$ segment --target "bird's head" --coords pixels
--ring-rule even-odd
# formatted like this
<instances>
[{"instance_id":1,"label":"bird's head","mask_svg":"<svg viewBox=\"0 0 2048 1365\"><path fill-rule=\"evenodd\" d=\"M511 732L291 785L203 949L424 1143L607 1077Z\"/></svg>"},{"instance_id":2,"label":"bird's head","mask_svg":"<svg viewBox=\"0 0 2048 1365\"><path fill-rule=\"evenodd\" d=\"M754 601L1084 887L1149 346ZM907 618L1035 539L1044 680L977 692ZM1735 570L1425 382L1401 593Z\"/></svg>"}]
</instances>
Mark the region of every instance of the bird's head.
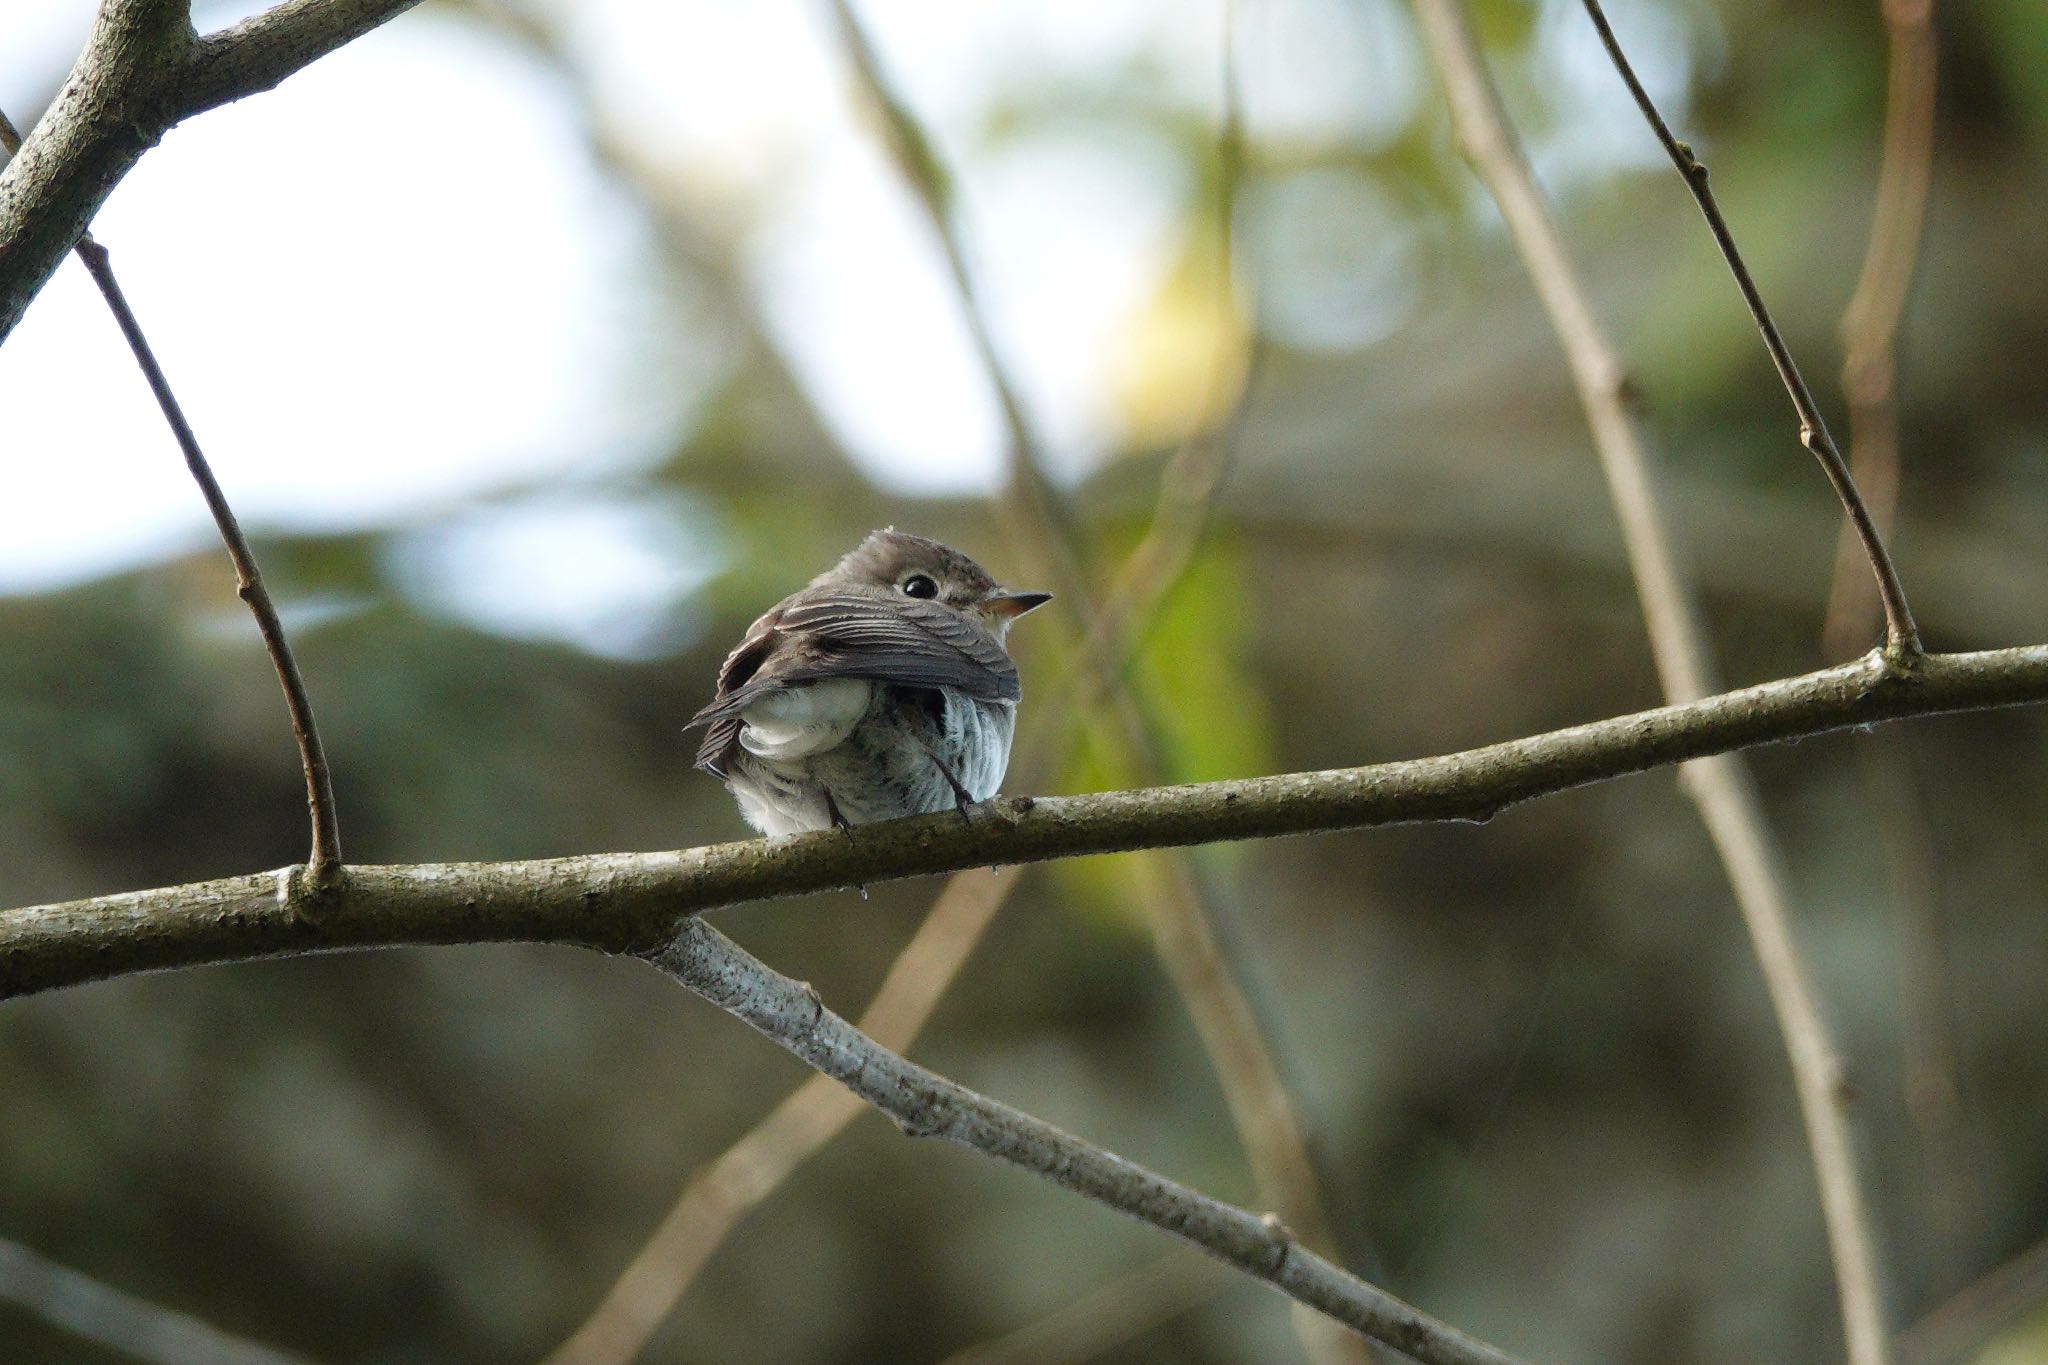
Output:
<instances>
[{"instance_id":1,"label":"bird's head","mask_svg":"<svg viewBox=\"0 0 2048 1365\"><path fill-rule=\"evenodd\" d=\"M870 534L831 569L814 580L813 586L858 585L898 594L905 598L935 601L981 620L999 638L1005 636L1012 622L1051 599L1046 592L1015 592L1002 587L974 560L941 542L887 528Z\"/></svg>"}]
</instances>

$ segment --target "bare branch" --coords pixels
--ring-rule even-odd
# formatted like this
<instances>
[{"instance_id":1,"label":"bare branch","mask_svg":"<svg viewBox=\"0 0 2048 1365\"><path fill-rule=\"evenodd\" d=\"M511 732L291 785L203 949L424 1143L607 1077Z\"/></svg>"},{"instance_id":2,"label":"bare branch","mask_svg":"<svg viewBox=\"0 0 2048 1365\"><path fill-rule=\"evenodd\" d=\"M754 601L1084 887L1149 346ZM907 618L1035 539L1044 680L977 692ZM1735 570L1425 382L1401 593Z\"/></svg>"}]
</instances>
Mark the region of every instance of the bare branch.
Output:
<instances>
[{"instance_id":1,"label":"bare branch","mask_svg":"<svg viewBox=\"0 0 2048 1365\"><path fill-rule=\"evenodd\" d=\"M1613 62L1658 139L1684 179L1702 213L1750 311L1799 418L1801 443L1816 457L1844 507L1869 560L1885 610L1887 651L1907 661L1922 648L1915 623L1894 565L1854 479L1755 284L1710 189L1708 170L1688 146L1673 135L1633 70L1614 35L1599 0L1581 0Z\"/></svg>"},{"instance_id":2,"label":"bare branch","mask_svg":"<svg viewBox=\"0 0 2048 1365\"><path fill-rule=\"evenodd\" d=\"M84 49L56 100L0 174L0 342L8 336L31 300L79 239L112 188L177 119L170 113L172 94L194 42L186 0L103 0Z\"/></svg>"},{"instance_id":3,"label":"bare branch","mask_svg":"<svg viewBox=\"0 0 2048 1365\"><path fill-rule=\"evenodd\" d=\"M298 868L0 912L0 1000L121 975L211 963L387 946L530 941L629 953L664 941L676 917L753 901L959 870L1083 855L1419 822L1483 820L1521 801L1705 755L1911 717L2048 701L2048 643L1980 653L1926 655L1903 677L1875 653L1855 662L1710 697L1446 755L1363 767L1065 797L1002 797L977 807L964 824L952 811L861 827L853 834L826 832L657 853L615 853L518 862L348 867L332 890L310 897Z\"/></svg>"},{"instance_id":4,"label":"bare branch","mask_svg":"<svg viewBox=\"0 0 2048 1365\"><path fill-rule=\"evenodd\" d=\"M329 767L302 678L274 604L264 584L252 550L113 273L107 251L87 233L76 249L115 317L183 453L190 473L200 488L237 575L237 595L248 605L281 685L306 784L311 831L308 876L316 887L331 884L341 865L338 823Z\"/></svg>"},{"instance_id":5,"label":"bare branch","mask_svg":"<svg viewBox=\"0 0 2048 1365\"><path fill-rule=\"evenodd\" d=\"M292 0L221 33L200 40L191 27L188 0L102 0L87 41L62 91L0 176L0 343L4 341L66 253L75 246L113 188L167 130L194 113L275 85L289 74L412 5L419 0Z\"/></svg>"},{"instance_id":6,"label":"bare branch","mask_svg":"<svg viewBox=\"0 0 2048 1365\"><path fill-rule=\"evenodd\" d=\"M1626 400L1628 386L1537 186L1457 0L1416 0L1422 26L1450 97L1455 127L1473 165L1496 199L1567 356L1597 446L1629 555L1658 670L1668 699L1682 703L1704 694L1712 671L1695 604L1673 551L1648 442ZM1681 785L1697 806L1735 891L1784 1038L1816 1172L1852 1361L1873 1365L1887 1358L1885 1326L1873 1238L1848 1132L1842 1068L1789 923L1788 885L1747 768L1733 755L1688 762L1681 770Z\"/></svg>"},{"instance_id":7,"label":"bare branch","mask_svg":"<svg viewBox=\"0 0 2048 1365\"><path fill-rule=\"evenodd\" d=\"M199 39L191 52L189 69L180 86L181 118L272 89L291 75L417 5L421 0L288 0L228 28Z\"/></svg>"},{"instance_id":8,"label":"bare branch","mask_svg":"<svg viewBox=\"0 0 2048 1365\"><path fill-rule=\"evenodd\" d=\"M548 1365L621 1365L634 1359L735 1227L803 1164L837 1137L863 1109L860 1099L829 1077L817 1074L787 1096L763 1120L691 1176L673 1206L586 1320L548 1356ZM985 868L954 873L908 944L896 957L858 1027L891 1050L903 1051L915 1040L1020 877L991 877Z\"/></svg>"},{"instance_id":9,"label":"bare branch","mask_svg":"<svg viewBox=\"0 0 2048 1365\"><path fill-rule=\"evenodd\" d=\"M1015 1165L1140 1221L1171 1233L1365 1335L1428 1365L1507 1365L1513 1358L1435 1320L1300 1246L1281 1221L1222 1203L884 1050L824 1006L812 989L763 965L699 918L679 924L674 940L647 955L656 966L889 1115L908 1135L942 1137Z\"/></svg>"},{"instance_id":10,"label":"bare branch","mask_svg":"<svg viewBox=\"0 0 2048 1365\"><path fill-rule=\"evenodd\" d=\"M196 437L115 276L106 249L86 231L74 248L107 303L184 455L189 470L199 487L237 573L237 594L249 606L283 690L307 788L311 834L308 871L316 887L327 885L340 865L339 833L330 773L304 684L274 605L264 585L252 551L200 447ZM6 114L0 111L0 146L10 155L18 152L22 142Z\"/></svg>"},{"instance_id":11,"label":"bare branch","mask_svg":"<svg viewBox=\"0 0 2048 1365\"><path fill-rule=\"evenodd\" d=\"M232 1335L190 1315L128 1293L57 1262L18 1242L0 1237L0 1301L13 1303L55 1326L147 1365L304 1365L300 1357Z\"/></svg>"}]
</instances>

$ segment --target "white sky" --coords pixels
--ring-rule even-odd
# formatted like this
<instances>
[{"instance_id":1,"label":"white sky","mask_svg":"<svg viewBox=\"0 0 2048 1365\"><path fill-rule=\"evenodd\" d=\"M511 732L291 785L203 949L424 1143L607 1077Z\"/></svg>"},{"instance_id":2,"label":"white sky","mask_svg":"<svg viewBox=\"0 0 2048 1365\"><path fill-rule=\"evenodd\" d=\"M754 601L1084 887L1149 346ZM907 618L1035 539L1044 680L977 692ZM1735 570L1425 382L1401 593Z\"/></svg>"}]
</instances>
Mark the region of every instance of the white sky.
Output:
<instances>
[{"instance_id":1,"label":"white sky","mask_svg":"<svg viewBox=\"0 0 2048 1365\"><path fill-rule=\"evenodd\" d=\"M396 551L411 592L477 625L632 654L716 564L701 541L659 530L688 522L687 509L637 507L606 489L669 451L721 374L719 353L640 304L651 249L587 155L576 111L551 74L510 43L429 9L407 15L264 95L196 118L167 137L118 188L96 225L239 514L256 528L414 527ZM986 491L999 468L999 424L929 232L854 110L831 30L816 0L552 0L611 122L701 200L705 219L734 232L765 317L830 425L880 484L905 491ZM990 108L1062 85L1110 92L1138 68L1166 98L1206 115L1218 107L1221 8L1175 0L895 0L863 6L884 61L956 171L976 277L1003 352L1064 469L1077 472L1114 441L1117 350L1168 263L1192 188L1171 149L1076 120L987 149L978 140ZM32 592L156 560L211 536L199 500L110 321L75 262L65 265L0 352L0 592ZM1238 54L1252 136L1293 147L1384 140L1431 89L1400 7L1352 0L1245 0ZM1323 173L1264 186L1248 206L1250 225L1290 267L1267 282L1268 321L1290 344L1356 348L1392 330L1415 302L1414 243L1396 208L1367 182ZM1645 158L1584 29L1547 0L1538 54L1565 94L1564 118L1535 149L1553 184ZM53 88L82 40L91 0L7 0L0 8L0 105L19 113ZM1676 56L1643 63L1654 90L1676 96L1686 82L1689 31L1658 7L1627 4L1615 16ZM1357 216L1352 241L1293 240L1332 203ZM202 27L261 6L200 4ZM639 603L642 626L620 624L617 603Z\"/></svg>"}]
</instances>

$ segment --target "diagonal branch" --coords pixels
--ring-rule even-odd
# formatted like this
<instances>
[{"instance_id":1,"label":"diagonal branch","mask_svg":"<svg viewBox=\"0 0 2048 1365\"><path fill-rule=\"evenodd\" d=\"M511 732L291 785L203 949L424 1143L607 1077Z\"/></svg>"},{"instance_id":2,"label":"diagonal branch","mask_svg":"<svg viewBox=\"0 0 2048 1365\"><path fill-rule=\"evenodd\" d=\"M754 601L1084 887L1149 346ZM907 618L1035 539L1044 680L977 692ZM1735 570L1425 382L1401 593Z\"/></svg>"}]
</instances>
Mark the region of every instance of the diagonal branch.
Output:
<instances>
[{"instance_id":1,"label":"diagonal branch","mask_svg":"<svg viewBox=\"0 0 2048 1365\"><path fill-rule=\"evenodd\" d=\"M1681 703L1705 694L1712 672L1693 597L1672 548L1648 440L1627 400L1627 384L1539 190L1457 0L1416 0L1422 26L1446 86L1460 143L1498 203L1512 238L1563 346L1592 432L1622 529L1657 668L1667 697ZM1886 1359L1885 1330L1872 1234L1848 1131L1840 1064L1791 929L1786 877L1746 766L1733 755L1688 762L1681 771L1681 784L1696 806L1725 869L1748 929L1786 1047L1816 1173L1852 1361L1872 1365Z\"/></svg>"},{"instance_id":2,"label":"diagonal branch","mask_svg":"<svg viewBox=\"0 0 2048 1365\"><path fill-rule=\"evenodd\" d=\"M1300 1246L1281 1220L1227 1205L938 1075L882 1048L825 1007L809 986L776 973L701 920L684 920L672 940L646 955L658 968L888 1114L908 1135L941 1137L1001 1159L1184 1240L1362 1333L1428 1365L1509 1365L1513 1358L1420 1312Z\"/></svg>"},{"instance_id":3,"label":"diagonal branch","mask_svg":"<svg viewBox=\"0 0 2048 1365\"><path fill-rule=\"evenodd\" d=\"M863 1110L862 1100L826 1075L811 1075L734 1143L691 1174L673 1205L586 1319L547 1356L547 1365L621 1365L636 1359L734 1229L805 1163L834 1140ZM894 1051L906 1050L920 1033L1021 877L991 877L984 868L953 873L909 942L897 956L858 1025L862 1032Z\"/></svg>"},{"instance_id":4,"label":"diagonal branch","mask_svg":"<svg viewBox=\"0 0 2048 1365\"><path fill-rule=\"evenodd\" d=\"M1909 664L1921 648L1917 628L1895 567L1853 477L1758 290L1709 187L1709 172L1689 147L1674 136L1628 62L1598 0L1582 0L1611 59L1666 152L1680 172L1699 207L1749 309L1800 422L1800 442L1815 456L1845 509L1871 565L1886 618L1886 650L1901 664Z\"/></svg>"},{"instance_id":5,"label":"diagonal branch","mask_svg":"<svg viewBox=\"0 0 2048 1365\"><path fill-rule=\"evenodd\" d=\"M186 1313L128 1293L53 1260L20 1243L0 1237L0 1302L13 1303L51 1324L124 1357L148 1365L308 1365L302 1357L228 1333Z\"/></svg>"},{"instance_id":6,"label":"diagonal branch","mask_svg":"<svg viewBox=\"0 0 2048 1365\"><path fill-rule=\"evenodd\" d=\"M86 43L63 89L0 176L0 343L5 339L121 179L170 128L192 115L267 88L414 4L419 0L291 0L224 31L201 39L191 28L189 0L102 0Z\"/></svg>"},{"instance_id":7,"label":"diagonal branch","mask_svg":"<svg viewBox=\"0 0 2048 1365\"><path fill-rule=\"evenodd\" d=\"M197 41L190 54L189 69L179 86L180 119L277 87L283 80L418 4L421 0L288 0Z\"/></svg>"},{"instance_id":8,"label":"diagonal branch","mask_svg":"<svg viewBox=\"0 0 2048 1365\"><path fill-rule=\"evenodd\" d=\"M315 888L332 884L342 864L337 812L329 766L302 676L250 546L112 270L107 251L87 233L76 249L107 303L142 370L199 487L237 575L237 594L253 614L263 643L280 682L305 781L311 832L307 874Z\"/></svg>"},{"instance_id":9,"label":"diagonal branch","mask_svg":"<svg viewBox=\"0 0 2048 1365\"><path fill-rule=\"evenodd\" d=\"M249 607L281 685L305 780L311 828L308 874L316 888L330 884L341 864L339 830L330 772L304 683L273 602L263 582L253 552L142 329L116 279L106 250L86 231L74 248L104 298L135 358L203 496L237 574L237 594ZM0 146L10 157L21 150L21 140L10 120L0 111Z\"/></svg>"},{"instance_id":10,"label":"diagonal branch","mask_svg":"<svg viewBox=\"0 0 2048 1365\"><path fill-rule=\"evenodd\" d=\"M1094 854L1421 822L1483 820L1522 801L1710 754L1906 718L2048 701L2048 643L1980 653L1928 655L1906 676L1875 655L1803 676L1447 755L1363 767L1063 797L1002 797L978 807L967 823L950 811L858 828L657 853L613 853L517 862L350 867L318 901L316 919L296 868L0 912L0 1000L127 974L212 963L388 946L528 941L630 953L665 940L676 918L724 906L943 872Z\"/></svg>"}]
</instances>

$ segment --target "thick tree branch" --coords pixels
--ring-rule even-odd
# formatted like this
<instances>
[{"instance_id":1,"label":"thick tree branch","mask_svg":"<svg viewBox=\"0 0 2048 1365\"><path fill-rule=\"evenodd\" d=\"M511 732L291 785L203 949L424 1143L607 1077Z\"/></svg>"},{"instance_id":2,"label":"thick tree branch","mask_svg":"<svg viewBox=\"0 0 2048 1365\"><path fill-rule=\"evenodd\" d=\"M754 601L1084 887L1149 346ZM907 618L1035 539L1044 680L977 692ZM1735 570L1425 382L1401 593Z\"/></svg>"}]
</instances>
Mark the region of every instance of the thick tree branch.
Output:
<instances>
[{"instance_id":1,"label":"thick tree branch","mask_svg":"<svg viewBox=\"0 0 2048 1365\"><path fill-rule=\"evenodd\" d=\"M950 812L859 828L658 853L603 854L521 862L349 867L331 890L311 896L299 868L0 912L0 1000L125 974L230 961L386 946L546 940L621 953L664 942L677 916L753 901L984 866L1138 849L1431 821L1479 821L1523 800L1714 753L1909 717L2048 701L2048 644L1977 653L1925 655L1903 673L1875 653L1849 664L1706 698L1442 756L1355 768L1066 797L1004 797L976 808L966 824Z\"/></svg>"},{"instance_id":2,"label":"thick tree branch","mask_svg":"<svg viewBox=\"0 0 2048 1365\"><path fill-rule=\"evenodd\" d=\"M55 101L28 135L21 150L0 172L0 341L10 334L26 307L81 236L116 183L174 122L172 95L195 41L186 0L104 0L91 27L87 44Z\"/></svg>"},{"instance_id":3,"label":"thick tree branch","mask_svg":"<svg viewBox=\"0 0 2048 1365\"><path fill-rule=\"evenodd\" d=\"M776 973L698 918L682 922L673 940L647 955L656 966L889 1115L908 1135L941 1137L993 1156L1174 1235L1279 1289L1293 1298L1428 1365L1508 1365L1512 1358L1429 1317L1297 1244L1282 1222L1227 1205L887 1052L825 1007L811 987Z\"/></svg>"},{"instance_id":4,"label":"thick tree branch","mask_svg":"<svg viewBox=\"0 0 2048 1365\"><path fill-rule=\"evenodd\" d=\"M192 30L188 0L102 0L84 50L55 101L27 137L20 153L0 173L0 343L11 333L26 309L128 170L178 122L198 112L274 86L292 73L414 4L419 0L293 0L203 40Z\"/></svg>"},{"instance_id":5,"label":"thick tree branch","mask_svg":"<svg viewBox=\"0 0 2048 1365\"><path fill-rule=\"evenodd\" d=\"M188 72L179 87L180 119L273 88L291 75L418 4L421 0L288 0L228 28L199 39L191 51Z\"/></svg>"}]
</instances>

